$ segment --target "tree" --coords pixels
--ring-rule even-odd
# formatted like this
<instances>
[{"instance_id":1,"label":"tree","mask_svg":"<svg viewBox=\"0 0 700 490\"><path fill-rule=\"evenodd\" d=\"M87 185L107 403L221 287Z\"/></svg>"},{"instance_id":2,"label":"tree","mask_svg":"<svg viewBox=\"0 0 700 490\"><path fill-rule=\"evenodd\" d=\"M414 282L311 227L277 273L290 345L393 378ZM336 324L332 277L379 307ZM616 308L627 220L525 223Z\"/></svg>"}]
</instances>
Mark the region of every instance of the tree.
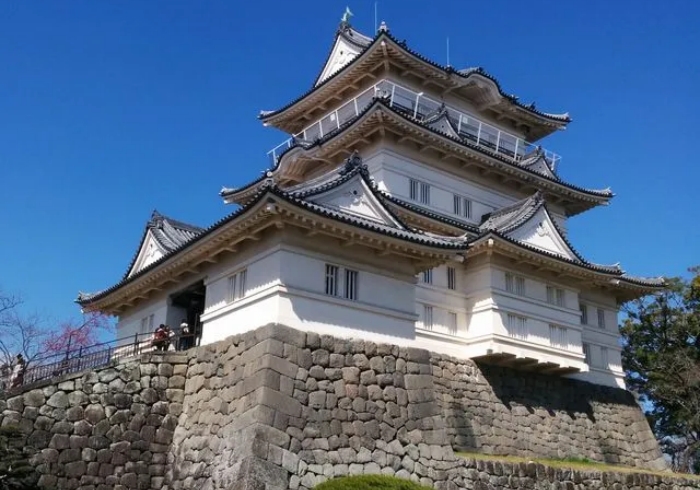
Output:
<instances>
[{"instance_id":1,"label":"tree","mask_svg":"<svg viewBox=\"0 0 700 490\"><path fill-rule=\"evenodd\" d=\"M96 313L89 313L78 319L70 319L58 322L51 321L37 314L26 314L21 311L23 303L21 297L4 293L0 289L0 367L12 365L16 355L21 353L29 365L37 358L65 352L69 348L77 348L97 343L100 332L110 332L112 327L107 316Z\"/></svg>"},{"instance_id":2,"label":"tree","mask_svg":"<svg viewBox=\"0 0 700 490\"><path fill-rule=\"evenodd\" d=\"M19 429L11 426L7 426L0 428L0 490L29 490L38 489L38 474L30 463L29 458L30 449L24 446L24 441L25 437Z\"/></svg>"},{"instance_id":3,"label":"tree","mask_svg":"<svg viewBox=\"0 0 700 490\"><path fill-rule=\"evenodd\" d=\"M669 279L667 288L659 294L632 302L625 307L626 318L621 328L623 343L622 359L628 388L637 393L653 430L664 450L671 458L675 471L700 473L700 268L694 268L689 271L694 275L689 281L679 278Z\"/></svg>"}]
</instances>

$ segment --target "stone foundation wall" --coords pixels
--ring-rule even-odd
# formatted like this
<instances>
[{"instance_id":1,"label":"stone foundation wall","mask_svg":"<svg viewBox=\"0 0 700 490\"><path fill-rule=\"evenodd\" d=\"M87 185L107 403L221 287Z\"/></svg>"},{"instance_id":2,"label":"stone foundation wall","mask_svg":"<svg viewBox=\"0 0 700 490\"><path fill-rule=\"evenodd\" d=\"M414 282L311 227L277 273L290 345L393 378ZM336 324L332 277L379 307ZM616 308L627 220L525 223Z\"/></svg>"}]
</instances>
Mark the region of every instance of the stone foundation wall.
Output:
<instances>
[{"instance_id":1,"label":"stone foundation wall","mask_svg":"<svg viewBox=\"0 0 700 490\"><path fill-rule=\"evenodd\" d=\"M474 362L432 355L433 376L437 397L446 420L448 435L454 448L493 454L557 458L576 457L615 464L663 470L666 466L656 440L643 414L631 394L624 390L591 384L584 382L490 366L478 365Z\"/></svg>"},{"instance_id":2,"label":"stone foundation wall","mask_svg":"<svg viewBox=\"0 0 700 490\"><path fill-rule=\"evenodd\" d=\"M465 460L454 455L453 445L496 453L535 455L562 455L616 457L627 462L640 457L640 464L650 466L658 454L658 446L649 444L640 413L623 391L596 388L581 382L534 377L434 355L427 351L317 335L272 325L183 353L150 356L27 391L0 403L0 425L18 424L28 435L28 442L39 450L35 459L43 488L122 489L309 489L329 478L350 474L379 473L394 475L446 489L499 488L662 488L667 485L700 490L700 482L649 475L563 471L532 464L523 465ZM643 435L639 438L618 420L624 419ZM568 453L563 441L573 446Z\"/></svg>"},{"instance_id":3,"label":"stone foundation wall","mask_svg":"<svg viewBox=\"0 0 700 490\"><path fill-rule=\"evenodd\" d=\"M69 375L61 378L27 387L24 392L5 400L0 399L0 426L16 425L27 434L26 445L37 451L32 461L41 475L39 483L42 488L65 489L162 488L173 433L182 410L187 357L180 355L153 355L91 372Z\"/></svg>"}]
</instances>

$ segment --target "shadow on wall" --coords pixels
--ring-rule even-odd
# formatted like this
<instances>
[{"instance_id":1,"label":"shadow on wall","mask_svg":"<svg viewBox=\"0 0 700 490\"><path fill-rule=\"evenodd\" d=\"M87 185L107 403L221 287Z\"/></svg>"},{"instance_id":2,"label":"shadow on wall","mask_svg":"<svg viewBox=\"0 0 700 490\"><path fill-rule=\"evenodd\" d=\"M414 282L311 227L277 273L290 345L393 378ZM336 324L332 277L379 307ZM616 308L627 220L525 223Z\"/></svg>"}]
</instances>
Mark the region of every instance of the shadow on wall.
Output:
<instances>
[{"instance_id":1,"label":"shadow on wall","mask_svg":"<svg viewBox=\"0 0 700 490\"><path fill-rule=\"evenodd\" d=\"M446 421L448 434L455 450L474 450L489 454L552 458L575 457L616 464L643 466L659 457L654 449L655 440L642 413L631 394L625 390L573 380L500 367L433 357L434 378Z\"/></svg>"}]
</instances>

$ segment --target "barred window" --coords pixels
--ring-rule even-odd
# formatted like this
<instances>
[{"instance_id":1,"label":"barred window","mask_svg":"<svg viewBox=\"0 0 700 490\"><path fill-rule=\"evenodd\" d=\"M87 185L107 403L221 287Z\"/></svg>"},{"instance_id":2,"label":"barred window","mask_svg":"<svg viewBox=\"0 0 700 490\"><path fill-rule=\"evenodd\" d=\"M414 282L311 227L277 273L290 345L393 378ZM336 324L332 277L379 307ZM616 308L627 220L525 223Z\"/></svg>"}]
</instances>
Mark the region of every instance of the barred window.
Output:
<instances>
[{"instance_id":1,"label":"barred window","mask_svg":"<svg viewBox=\"0 0 700 490\"><path fill-rule=\"evenodd\" d=\"M456 284L456 269L453 267L447 267L447 285L448 289L455 290L457 289Z\"/></svg>"},{"instance_id":2,"label":"barred window","mask_svg":"<svg viewBox=\"0 0 700 490\"><path fill-rule=\"evenodd\" d=\"M354 270L345 269L345 288L344 295L346 299L354 300L358 300L358 272Z\"/></svg>"},{"instance_id":3,"label":"barred window","mask_svg":"<svg viewBox=\"0 0 700 490\"><path fill-rule=\"evenodd\" d=\"M338 281L339 269L337 265L326 264L325 269L325 295L336 296L338 295Z\"/></svg>"}]
</instances>

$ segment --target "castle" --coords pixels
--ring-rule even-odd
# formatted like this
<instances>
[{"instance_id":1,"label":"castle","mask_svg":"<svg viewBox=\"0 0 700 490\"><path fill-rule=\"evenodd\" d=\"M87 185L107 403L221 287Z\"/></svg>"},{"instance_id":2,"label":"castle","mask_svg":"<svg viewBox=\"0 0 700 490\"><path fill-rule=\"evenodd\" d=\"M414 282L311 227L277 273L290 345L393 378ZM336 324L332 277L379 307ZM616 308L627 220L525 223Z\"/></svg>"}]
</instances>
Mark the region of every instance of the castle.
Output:
<instances>
[{"instance_id":1,"label":"castle","mask_svg":"<svg viewBox=\"0 0 700 490\"><path fill-rule=\"evenodd\" d=\"M271 323L284 324L303 331L415 347L510 368L576 378L602 385L624 387L617 327L619 304L660 289L664 280L633 277L617 266L589 263L567 239L567 219L612 200L612 191L583 188L563 181L557 172L560 156L541 147L540 140L569 125L569 115L546 113L505 92L496 78L480 68L457 69L430 61L395 38L383 22L373 38L354 30L346 14L340 24L325 64L309 91L278 110L260 113L261 122L289 133L290 138L269 152L271 167L258 179L239 188L223 188L221 198L238 209L205 229L154 213L145 229L138 250L121 281L97 294L79 294L78 302L84 309L119 316L118 337L151 332L160 322L177 326L184 317L194 328L202 346Z\"/></svg>"}]
</instances>

